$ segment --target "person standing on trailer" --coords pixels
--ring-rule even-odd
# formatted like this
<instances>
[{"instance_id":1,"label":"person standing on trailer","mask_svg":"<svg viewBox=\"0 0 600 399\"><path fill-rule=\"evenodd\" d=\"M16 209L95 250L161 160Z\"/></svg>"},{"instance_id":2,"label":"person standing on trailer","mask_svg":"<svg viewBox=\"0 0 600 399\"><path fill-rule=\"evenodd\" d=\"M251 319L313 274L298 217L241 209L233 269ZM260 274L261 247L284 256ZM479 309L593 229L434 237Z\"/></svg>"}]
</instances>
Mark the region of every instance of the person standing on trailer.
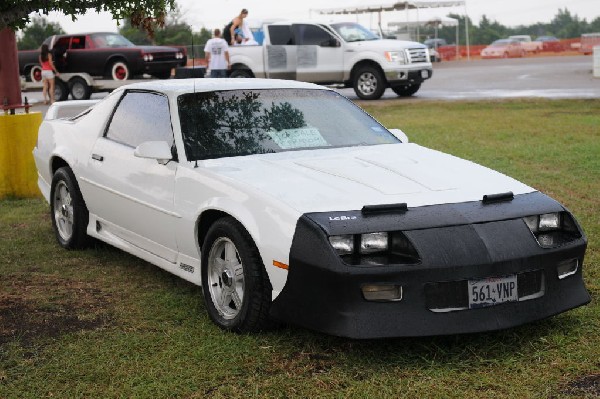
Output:
<instances>
[{"instance_id":1,"label":"person standing on trailer","mask_svg":"<svg viewBox=\"0 0 600 399\"><path fill-rule=\"evenodd\" d=\"M242 9L239 15L234 18L230 23L225 26L223 34L224 38L229 45L234 45L235 34L239 34L243 39L245 39L243 29L244 20L248 15L248 9Z\"/></svg>"}]
</instances>

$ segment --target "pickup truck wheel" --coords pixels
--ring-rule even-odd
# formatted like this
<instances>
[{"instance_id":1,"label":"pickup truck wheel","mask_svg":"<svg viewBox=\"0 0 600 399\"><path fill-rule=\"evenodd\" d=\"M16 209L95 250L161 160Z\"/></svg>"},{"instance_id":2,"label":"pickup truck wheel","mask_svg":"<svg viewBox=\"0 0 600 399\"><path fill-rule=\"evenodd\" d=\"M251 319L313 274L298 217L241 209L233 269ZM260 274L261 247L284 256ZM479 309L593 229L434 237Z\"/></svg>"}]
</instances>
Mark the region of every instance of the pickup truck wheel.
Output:
<instances>
[{"instance_id":1,"label":"pickup truck wheel","mask_svg":"<svg viewBox=\"0 0 600 399\"><path fill-rule=\"evenodd\" d=\"M27 74L26 75L26 80L30 82L41 82L42 80L42 69L39 65L35 65L29 69Z\"/></svg>"},{"instance_id":2,"label":"pickup truck wheel","mask_svg":"<svg viewBox=\"0 0 600 399\"><path fill-rule=\"evenodd\" d=\"M85 80L85 79L78 77L73 77L69 82L69 87L71 95L74 100L86 100L90 98L92 90Z\"/></svg>"},{"instance_id":3,"label":"pickup truck wheel","mask_svg":"<svg viewBox=\"0 0 600 399\"><path fill-rule=\"evenodd\" d=\"M243 69L234 69L231 73L229 77L232 78L251 78L253 77L250 71Z\"/></svg>"},{"instance_id":4,"label":"pickup truck wheel","mask_svg":"<svg viewBox=\"0 0 600 399\"><path fill-rule=\"evenodd\" d=\"M76 249L86 247L89 238L86 231L89 218L89 214L82 197L74 175L70 168L66 167L61 167L54 174L51 185L50 202L50 209L53 229L57 240L61 246L67 249Z\"/></svg>"},{"instance_id":5,"label":"pickup truck wheel","mask_svg":"<svg viewBox=\"0 0 600 399\"><path fill-rule=\"evenodd\" d=\"M122 60L115 60L108 65L106 76L114 80L128 80L130 73L129 68L126 62Z\"/></svg>"},{"instance_id":6,"label":"pickup truck wheel","mask_svg":"<svg viewBox=\"0 0 600 399\"><path fill-rule=\"evenodd\" d=\"M67 84L59 78L55 78L55 86L54 93L55 101L64 101L68 99L69 93L69 88Z\"/></svg>"},{"instance_id":7,"label":"pickup truck wheel","mask_svg":"<svg viewBox=\"0 0 600 399\"><path fill-rule=\"evenodd\" d=\"M202 281L203 293L210 318L222 329L239 333L260 331L270 327L269 310L271 302L272 289L259 253L251 237L241 224L231 217L227 217L218 220L210 227L202 248Z\"/></svg>"},{"instance_id":8,"label":"pickup truck wheel","mask_svg":"<svg viewBox=\"0 0 600 399\"><path fill-rule=\"evenodd\" d=\"M386 88L384 78L379 70L370 66L366 66L358 69L354 76L354 91L358 97L364 100L372 100L379 99L383 94Z\"/></svg>"},{"instance_id":9,"label":"pickup truck wheel","mask_svg":"<svg viewBox=\"0 0 600 399\"><path fill-rule=\"evenodd\" d=\"M404 97L408 97L413 95L420 89L421 85L422 84L409 84L411 85L396 86L391 89L399 96Z\"/></svg>"}]
</instances>

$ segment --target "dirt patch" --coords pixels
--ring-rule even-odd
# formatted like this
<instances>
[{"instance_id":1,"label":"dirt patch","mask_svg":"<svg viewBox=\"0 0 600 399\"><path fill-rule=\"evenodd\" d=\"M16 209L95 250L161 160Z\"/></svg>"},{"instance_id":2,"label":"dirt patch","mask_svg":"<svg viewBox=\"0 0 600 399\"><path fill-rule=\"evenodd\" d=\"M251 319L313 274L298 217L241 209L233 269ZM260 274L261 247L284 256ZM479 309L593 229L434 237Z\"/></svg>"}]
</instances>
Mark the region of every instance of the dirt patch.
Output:
<instances>
[{"instance_id":1,"label":"dirt patch","mask_svg":"<svg viewBox=\"0 0 600 399\"><path fill-rule=\"evenodd\" d=\"M17 341L24 346L29 346L36 342L60 336L67 333L97 329L110 325L112 321L111 313L111 296L92 286L88 283L52 276L36 274L17 274L3 277L0 299L0 346L9 342Z\"/></svg>"},{"instance_id":2,"label":"dirt patch","mask_svg":"<svg viewBox=\"0 0 600 399\"><path fill-rule=\"evenodd\" d=\"M566 388L561 392L564 394L570 395L578 397L600 397L600 373L598 373L579 378L567 384Z\"/></svg>"}]
</instances>

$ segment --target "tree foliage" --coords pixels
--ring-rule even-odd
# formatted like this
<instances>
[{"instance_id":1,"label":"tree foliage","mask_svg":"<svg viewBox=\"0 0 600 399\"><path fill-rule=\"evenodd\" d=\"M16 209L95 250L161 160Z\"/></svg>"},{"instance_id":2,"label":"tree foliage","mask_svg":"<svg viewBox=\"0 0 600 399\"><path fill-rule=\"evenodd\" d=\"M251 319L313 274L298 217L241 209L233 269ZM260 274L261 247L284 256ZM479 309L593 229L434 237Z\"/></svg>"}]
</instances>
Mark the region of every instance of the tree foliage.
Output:
<instances>
[{"instance_id":1,"label":"tree foliage","mask_svg":"<svg viewBox=\"0 0 600 399\"><path fill-rule=\"evenodd\" d=\"M203 27L199 32L194 32L184 19L182 9L175 3L173 9L167 13L167 15L163 28L155 26L155 34L151 39L142 27L134 28L128 20L124 21L118 32L134 43L140 45L169 45L188 46L188 56L191 58L202 58L204 55L202 50L205 44L212 36L210 31ZM194 46L193 53L191 47L192 43Z\"/></svg>"},{"instance_id":2,"label":"tree foliage","mask_svg":"<svg viewBox=\"0 0 600 399\"><path fill-rule=\"evenodd\" d=\"M511 35L527 34L534 37L546 35L555 36L560 39L578 38L584 33L600 32L600 16L588 23L586 19L581 19L577 15L571 14L566 7L565 9L558 9L557 13L553 19L548 23L539 22L531 25L523 25L515 27L508 27L501 24L499 22L490 20L487 16L483 15L478 25L473 23L469 18L469 35L471 44L488 44L498 39L505 38ZM449 43L456 43L456 31L455 27L443 27L438 30L438 37L444 39ZM465 16L454 14L450 14L449 17L459 20L459 24L461 31L459 38L459 44L466 45L464 34ZM421 32L424 35L432 36L432 32L425 29Z\"/></svg>"},{"instance_id":3,"label":"tree foliage","mask_svg":"<svg viewBox=\"0 0 600 399\"><path fill-rule=\"evenodd\" d=\"M167 9L174 8L174 0L46 0L12 0L0 2L0 30L7 27L14 30L23 29L31 22L30 14L36 12L47 14L52 11L60 12L75 19L79 15L85 14L89 10L110 12L115 20L130 19L133 26L142 26L151 36L156 26L163 26Z\"/></svg>"},{"instance_id":4,"label":"tree foliage","mask_svg":"<svg viewBox=\"0 0 600 399\"><path fill-rule=\"evenodd\" d=\"M28 50L37 49L46 38L50 36L65 33L59 23L54 22L50 22L44 17L34 17L31 22L22 32L22 36L18 41L17 45L19 50Z\"/></svg>"}]
</instances>

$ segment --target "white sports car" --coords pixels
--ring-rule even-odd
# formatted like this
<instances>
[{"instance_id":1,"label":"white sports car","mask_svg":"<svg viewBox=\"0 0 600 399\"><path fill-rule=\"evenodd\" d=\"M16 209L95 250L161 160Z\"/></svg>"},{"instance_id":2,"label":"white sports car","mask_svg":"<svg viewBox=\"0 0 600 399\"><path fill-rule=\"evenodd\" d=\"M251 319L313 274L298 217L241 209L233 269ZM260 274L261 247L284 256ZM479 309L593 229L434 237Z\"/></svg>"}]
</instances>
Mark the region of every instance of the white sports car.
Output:
<instances>
[{"instance_id":1,"label":"white sports car","mask_svg":"<svg viewBox=\"0 0 600 399\"><path fill-rule=\"evenodd\" d=\"M260 331L274 320L289 322L331 334L357 338L435 335L497 330L541 319L587 303L590 299L581 276L587 240L572 214L553 199L509 177L473 163L410 143L400 130L388 130L342 95L320 86L290 81L250 79L197 79L141 83L124 86L73 118L56 118L75 103L54 104L40 128L34 155L39 173L39 187L50 205L54 230L61 246L70 249L83 247L91 235L201 286L210 317L221 328L239 332Z\"/></svg>"}]
</instances>

